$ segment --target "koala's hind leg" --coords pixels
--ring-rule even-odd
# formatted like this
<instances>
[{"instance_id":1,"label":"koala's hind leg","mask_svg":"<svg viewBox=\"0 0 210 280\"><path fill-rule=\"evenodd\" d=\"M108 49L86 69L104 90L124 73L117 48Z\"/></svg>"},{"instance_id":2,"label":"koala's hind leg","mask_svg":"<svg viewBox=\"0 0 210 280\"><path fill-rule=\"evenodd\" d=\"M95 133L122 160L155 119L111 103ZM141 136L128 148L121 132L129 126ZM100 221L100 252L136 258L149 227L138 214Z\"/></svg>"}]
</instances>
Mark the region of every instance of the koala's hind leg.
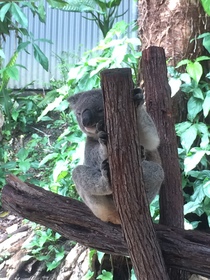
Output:
<instances>
[{"instance_id":1,"label":"koala's hind leg","mask_svg":"<svg viewBox=\"0 0 210 280\"><path fill-rule=\"evenodd\" d=\"M106 160L102 165L101 171L95 168L89 166L81 165L77 166L73 171L73 181L75 182L76 188L80 196L83 200L86 205L88 206L95 216L105 222L110 222L116 224L120 224L120 219L114 204L112 196L112 191L109 182L108 171L106 171L107 165Z\"/></svg>"},{"instance_id":2,"label":"koala's hind leg","mask_svg":"<svg viewBox=\"0 0 210 280\"><path fill-rule=\"evenodd\" d=\"M78 192L81 197L83 198L83 193L85 192L86 194L98 196L96 195L108 195L112 193L112 192L109 181L108 175L108 171L104 170L100 170L93 167L88 166L84 165L79 165L73 170L72 177L74 182L76 186Z\"/></svg>"},{"instance_id":3,"label":"koala's hind leg","mask_svg":"<svg viewBox=\"0 0 210 280\"><path fill-rule=\"evenodd\" d=\"M159 192L161 185L164 179L164 173L162 168L161 165L155 162L151 161L143 160L142 162L142 166L143 176L145 187L146 192L149 203L153 202L152 201Z\"/></svg>"}]
</instances>

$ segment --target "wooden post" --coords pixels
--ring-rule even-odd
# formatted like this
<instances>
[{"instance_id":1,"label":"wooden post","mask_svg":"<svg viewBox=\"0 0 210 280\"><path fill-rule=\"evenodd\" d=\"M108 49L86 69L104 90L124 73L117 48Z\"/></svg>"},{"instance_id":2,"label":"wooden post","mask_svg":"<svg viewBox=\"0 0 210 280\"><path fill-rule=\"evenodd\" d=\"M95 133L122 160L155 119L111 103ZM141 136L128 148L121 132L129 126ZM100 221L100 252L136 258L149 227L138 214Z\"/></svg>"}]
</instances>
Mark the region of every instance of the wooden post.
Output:
<instances>
[{"instance_id":1,"label":"wooden post","mask_svg":"<svg viewBox=\"0 0 210 280\"><path fill-rule=\"evenodd\" d=\"M181 176L178 158L177 144L172 111L170 88L168 84L166 61L165 54L163 48L152 46L142 52L142 69L145 88L145 97L147 110L153 119L159 132L160 140L160 145L159 150L165 175L165 179L161 188L160 195L160 223L169 226L182 228L184 227L183 204L183 196L182 191ZM188 279L183 272L177 270L169 272L171 279Z\"/></svg>"},{"instance_id":2,"label":"wooden post","mask_svg":"<svg viewBox=\"0 0 210 280\"><path fill-rule=\"evenodd\" d=\"M108 134L108 151L111 177L111 181L115 203L121 219L122 227L130 255L137 279L149 280L154 279L158 280L168 279L161 251L158 243L156 237L149 211L146 195L143 183L140 160L140 149L137 130L136 119L136 114L132 94L133 84L131 76L131 70L127 68L123 69L116 69L106 70L101 73L101 81L104 99L106 125L106 129Z\"/></svg>"}]
</instances>

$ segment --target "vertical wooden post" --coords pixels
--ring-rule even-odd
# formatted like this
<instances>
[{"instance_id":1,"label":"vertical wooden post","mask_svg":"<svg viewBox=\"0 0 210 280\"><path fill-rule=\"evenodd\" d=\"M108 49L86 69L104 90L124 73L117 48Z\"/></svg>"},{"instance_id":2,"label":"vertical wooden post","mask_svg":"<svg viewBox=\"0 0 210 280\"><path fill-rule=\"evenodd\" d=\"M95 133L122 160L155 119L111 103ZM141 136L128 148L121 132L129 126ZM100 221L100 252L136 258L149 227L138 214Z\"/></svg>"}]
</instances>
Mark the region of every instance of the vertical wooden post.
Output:
<instances>
[{"instance_id":1,"label":"vertical wooden post","mask_svg":"<svg viewBox=\"0 0 210 280\"><path fill-rule=\"evenodd\" d=\"M106 70L101 73L101 80L104 99L106 126L108 137L108 150L111 178L111 182L113 190L113 196L121 219L122 227L136 275L138 279L151 280L168 279L161 251L158 243L156 237L149 211L145 190L143 184L140 160L138 137L136 123L136 114L132 94L133 84L130 69L127 68L123 69L118 69Z\"/></svg>"},{"instance_id":2,"label":"vertical wooden post","mask_svg":"<svg viewBox=\"0 0 210 280\"><path fill-rule=\"evenodd\" d=\"M166 61L164 49L159 47L152 46L147 49L143 50L142 57L142 68L145 90L146 107L149 114L150 114L154 121L158 130L160 138L160 145L159 150L165 175L165 179L161 188L160 195L160 223L168 226L182 228L184 227L183 204L183 196L182 191L181 176L178 158L177 144L172 111L170 88L168 84ZM170 273L171 279L186 279L183 272L176 270L176 272Z\"/></svg>"}]
</instances>

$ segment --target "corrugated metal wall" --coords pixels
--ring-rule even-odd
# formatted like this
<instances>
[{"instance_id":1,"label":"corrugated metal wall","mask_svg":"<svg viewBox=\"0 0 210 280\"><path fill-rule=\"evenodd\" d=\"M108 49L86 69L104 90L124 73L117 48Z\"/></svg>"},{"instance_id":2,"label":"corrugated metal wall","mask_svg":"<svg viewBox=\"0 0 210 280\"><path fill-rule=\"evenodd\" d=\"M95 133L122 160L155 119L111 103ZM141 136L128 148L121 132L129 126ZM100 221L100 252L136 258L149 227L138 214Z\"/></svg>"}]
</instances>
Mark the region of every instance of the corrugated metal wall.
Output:
<instances>
[{"instance_id":1,"label":"corrugated metal wall","mask_svg":"<svg viewBox=\"0 0 210 280\"><path fill-rule=\"evenodd\" d=\"M29 88L40 89L44 87L49 88L49 82L51 78L59 79L60 75L60 72L57 66L58 62L56 55L60 55L62 52L66 52L78 55L80 56L84 51L93 48L102 37L99 30L94 22L83 18L81 13L66 12L52 9L46 4L46 11L47 17L46 24L40 23L37 17L33 17L29 10L25 10L29 23L29 29L34 35L34 39L43 38L51 40L53 44L40 42L39 45L44 53L48 56L49 62L49 72L46 72L35 60L33 56L29 55L24 51L20 53L17 63L24 65L27 69L20 68L20 77L19 81L11 81L9 85L10 88L19 89L32 82L35 81L33 85L29 86ZM117 19L117 21L124 20L129 23L136 19L136 2L132 0L122 0L118 14L121 14L127 11L127 13L121 17ZM17 41L14 33L7 40L4 48L7 58L10 58L14 51L17 45ZM30 47L28 49L31 54L32 50Z\"/></svg>"}]
</instances>

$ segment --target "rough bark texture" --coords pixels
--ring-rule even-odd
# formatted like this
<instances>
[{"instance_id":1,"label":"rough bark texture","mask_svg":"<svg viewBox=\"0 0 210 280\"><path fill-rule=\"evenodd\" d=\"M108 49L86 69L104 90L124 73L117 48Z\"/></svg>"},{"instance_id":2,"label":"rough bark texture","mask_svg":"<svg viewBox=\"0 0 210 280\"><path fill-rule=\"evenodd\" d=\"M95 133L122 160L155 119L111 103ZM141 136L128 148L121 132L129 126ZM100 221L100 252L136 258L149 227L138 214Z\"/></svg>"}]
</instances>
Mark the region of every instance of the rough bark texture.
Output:
<instances>
[{"instance_id":1,"label":"rough bark texture","mask_svg":"<svg viewBox=\"0 0 210 280\"><path fill-rule=\"evenodd\" d=\"M170 88L168 84L166 63L164 51L161 47L150 47L144 50L142 56L142 70L145 81L145 97L147 110L155 122L160 138L160 145L159 149L163 168L165 172L165 178L162 188L161 186L160 205L160 223L170 226L177 227L183 227L184 218L183 215L183 197L181 183L181 176L178 158L177 145L171 106Z\"/></svg>"},{"instance_id":2,"label":"rough bark texture","mask_svg":"<svg viewBox=\"0 0 210 280\"><path fill-rule=\"evenodd\" d=\"M142 178L142 174L140 166L140 147L138 141L138 136L136 120L136 114L132 97L133 82L131 76L131 69L116 69L106 70L102 72L101 77L102 88L104 97L106 128L108 135L108 151L111 179L111 183L113 190L113 196L121 219L123 232L128 246L128 249L137 279L168 279L164 263L159 245L157 241L150 214Z\"/></svg>"},{"instance_id":3,"label":"rough bark texture","mask_svg":"<svg viewBox=\"0 0 210 280\"><path fill-rule=\"evenodd\" d=\"M167 59L171 59L169 63L174 65L183 58L194 58L202 53L202 40L195 40L191 42L189 41L202 33L209 31L210 23L210 18L205 13L199 0L181 0L177 1L173 0L139 0L138 4L139 12L139 17L138 21L139 27L139 34L142 44L142 50L153 45L159 46L165 49Z\"/></svg>"},{"instance_id":4,"label":"rough bark texture","mask_svg":"<svg viewBox=\"0 0 210 280\"><path fill-rule=\"evenodd\" d=\"M58 195L35 186L27 185L14 176L10 175L7 180L8 184L3 188L2 197L3 207L17 213L27 219L37 222L50 228L58 232L70 240L73 240L86 246L95 248L102 251L112 254L128 256L127 246L123 237L121 227L103 222L96 218L84 204L78 201ZM170 228L160 225L154 225L159 243L161 247L165 261L168 266L178 268L205 276L210 277L210 266L209 262L210 256L210 234L194 231L188 231L181 229Z\"/></svg>"},{"instance_id":5,"label":"rough bark texture","mask_svg":"<svg viewBox=\"0 0 210 280\"><path fill-rule=\"evenodd\" d=\"M171 102L170 88L168 84L166 62L164 50L159 47L150 47L144 50L142 56L142 70L145 83L145 95L147 110L153 119L159 132L160 140L160 145L159 150L162 162L162 165L165 172L165 179L162 185L160 193L160 223L172 227L176 227L183 228L184 224L183 207L183 198L180 169L179 165L176 139ZM179 279L188 279L188 275L187 275L181 271L175 270L170 270L169 272L170 278L174 280Z\"/></svg>"}]
</instances>

